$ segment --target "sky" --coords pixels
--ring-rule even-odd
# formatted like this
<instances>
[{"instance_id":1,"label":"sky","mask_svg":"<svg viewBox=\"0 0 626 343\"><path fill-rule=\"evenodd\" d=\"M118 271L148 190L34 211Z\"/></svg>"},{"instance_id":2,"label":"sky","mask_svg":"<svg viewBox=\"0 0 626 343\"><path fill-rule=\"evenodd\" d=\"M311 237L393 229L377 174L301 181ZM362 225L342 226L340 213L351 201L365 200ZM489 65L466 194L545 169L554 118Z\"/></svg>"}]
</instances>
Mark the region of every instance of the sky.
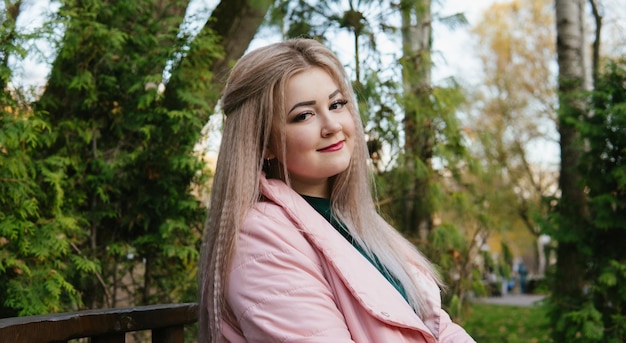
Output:
<instances>
[{"instance_id":1,"label":"sky","mask_svg":"<svg viewBox=\"0 0 626 343\"><path fill-rule=\"evenodd\" d=\"M433 41L433 47L435 51L441 51L441 56L446 58L438 62L434 74L434 79L443 78L454 75L467 80L473 79L476 75L473 71L478 70L478 65L479 61L474 52L475 47L467 28L461 28L453 30L447 28L440 24L435 24L433 31L434 36ZM467 1L465 0L446 0L444 5L441 10L442 16L458 13L463 13L468 21L468 29L475 26L485 10L496 1L492 0Z\"/></svg>"}]
</instances>

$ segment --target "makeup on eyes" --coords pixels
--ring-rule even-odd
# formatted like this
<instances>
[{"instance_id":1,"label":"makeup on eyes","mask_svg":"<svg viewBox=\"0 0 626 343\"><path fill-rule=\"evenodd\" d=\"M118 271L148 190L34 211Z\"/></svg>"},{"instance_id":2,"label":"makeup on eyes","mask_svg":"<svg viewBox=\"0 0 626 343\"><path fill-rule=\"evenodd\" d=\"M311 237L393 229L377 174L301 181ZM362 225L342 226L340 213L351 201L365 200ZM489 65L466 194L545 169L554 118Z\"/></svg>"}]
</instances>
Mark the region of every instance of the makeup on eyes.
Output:
<instances>
[{"instance_id":1,"label":"makeup on eyes","mask_svg":"<svg viewBox=\"0 0 626 343\"><path fill-rule=\"evenodd\" d=\"M316 101L314 100L310 100L308 101L300 102L295 104L288 112L288 114L298 107L308 106L312 106L316 104ZM341 90L337 89L329 95L328 100L332 99L338 95L339 93L340 95L340 91ZM342 101L346 101L344 100L339 100Z\"/></svg>"}]
</instances>

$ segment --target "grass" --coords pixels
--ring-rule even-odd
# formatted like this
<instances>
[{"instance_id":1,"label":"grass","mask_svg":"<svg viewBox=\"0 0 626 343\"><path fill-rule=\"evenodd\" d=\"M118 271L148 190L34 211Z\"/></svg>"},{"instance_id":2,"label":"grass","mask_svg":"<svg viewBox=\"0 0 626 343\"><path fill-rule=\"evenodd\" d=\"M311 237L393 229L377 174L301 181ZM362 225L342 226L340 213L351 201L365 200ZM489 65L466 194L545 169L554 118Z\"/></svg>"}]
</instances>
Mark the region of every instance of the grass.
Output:
<instances>
[{"instance_id":1,"label":"grass","mask_svg":"<svg viewBox=\"0 0 626 343\"><path fill-rule=\"evenodd\" d=\"M552 341L549 336L548 320L544 309L538 305L530 307L523 307L477 303L472 303L464 312L463 317L460 323L465 329L477 342L484 343L528 343L551 343Z\"/></svg>"}]
</instances>

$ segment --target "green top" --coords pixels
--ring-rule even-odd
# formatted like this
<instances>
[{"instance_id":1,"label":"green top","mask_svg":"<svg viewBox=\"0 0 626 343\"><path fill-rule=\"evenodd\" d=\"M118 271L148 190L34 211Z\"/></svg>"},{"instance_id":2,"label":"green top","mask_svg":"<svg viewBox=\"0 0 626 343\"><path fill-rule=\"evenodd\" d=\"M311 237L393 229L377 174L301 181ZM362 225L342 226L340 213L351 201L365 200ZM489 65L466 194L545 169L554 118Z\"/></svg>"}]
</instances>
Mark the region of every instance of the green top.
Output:
<instances>
[{"instance_id":1,"label":"green top","mask_svg":"<svg viewBox=\"0 0 626 343\"><path fill-rule=\"evenodd\" d=\"M393 276L374 254L371 258L352 236L346 227L345 224L338 220L338 218L332 214L331 203L329 199L302 195L303 198L338 231L349 242L369 261L377 268L380 272L400 293L408 303L408 299L404 288L397 278Z\"/></svg>"}]
</instances>

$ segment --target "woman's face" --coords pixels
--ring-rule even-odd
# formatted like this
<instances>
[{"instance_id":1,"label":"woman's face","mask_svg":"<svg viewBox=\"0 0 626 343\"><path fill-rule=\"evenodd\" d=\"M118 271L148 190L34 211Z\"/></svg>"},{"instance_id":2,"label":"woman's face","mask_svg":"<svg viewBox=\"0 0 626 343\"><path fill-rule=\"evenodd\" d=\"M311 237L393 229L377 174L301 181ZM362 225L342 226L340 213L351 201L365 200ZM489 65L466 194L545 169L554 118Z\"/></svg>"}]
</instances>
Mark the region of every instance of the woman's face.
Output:
<instances>
[{"instance_id":1,"label":"woman's face","mask_svg":"<svg viewBox=\"0 0 626 343\"><path fill-rule=\"evenodd\" d=\"M286 95L285 103L287 112L285 125L286 141L285 162L292 188L300 194L321 197L329 197L330 192L329 183L329 178L347 169L351 158L354 146L355 123L352 115L346 105L348 99L341 93L337 84L326 71L320 68L311 68L295 75L287 82L285 91ZM282 154L278 153L275 157L282 160Z\"/></svg>"}]
</instances>

